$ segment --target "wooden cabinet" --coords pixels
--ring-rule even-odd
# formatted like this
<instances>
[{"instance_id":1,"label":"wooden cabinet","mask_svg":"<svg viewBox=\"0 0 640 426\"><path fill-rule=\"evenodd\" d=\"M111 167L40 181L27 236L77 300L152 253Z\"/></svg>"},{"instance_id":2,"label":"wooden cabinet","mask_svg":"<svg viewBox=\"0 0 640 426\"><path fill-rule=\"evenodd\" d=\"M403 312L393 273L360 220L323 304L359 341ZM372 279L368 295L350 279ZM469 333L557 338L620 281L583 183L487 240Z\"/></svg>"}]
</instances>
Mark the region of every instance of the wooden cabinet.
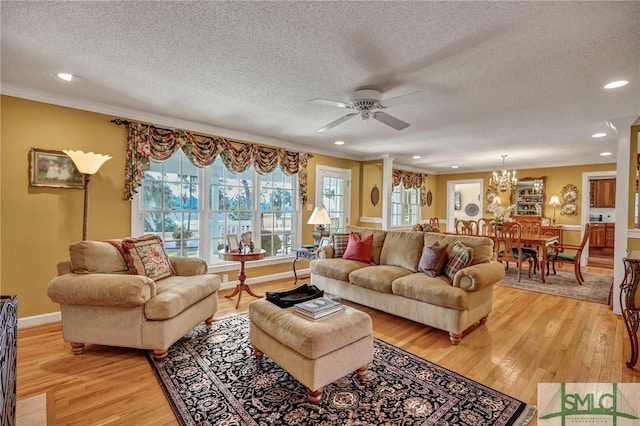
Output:
<instances>
[{"instance_id":1,"label":"wooden cabinet","mask_svg":"<svg viewBox=\"0 0 640 426\"><path fill-rule=\"evenodd\" d=\"M606 224L602 223L592 223L590 228L589 247L598 248L604 248L606 243Z\"/></svg>"},{"instance_id":2,"label":"wooden cabinet","mask_svg":"<svg viewBox=\"0 0 640 426\"><path fill-rule=\"evenodd\" d=\"M611 223L607 223L606 225L605 223L605 248L609 248L613 249L614 248L615 238L615 224Z\"/></svg>"},{"instance_id":3,"label":"wooden cabinet","mask_svg":"<svg viewBox=\"0 0 640 426\"><path fill-rule=\"evenodd\" d=\"M599 180L590 180L590 206L597 208L611 208L615 207L616 179L599 179Z\"/></svg>"}]
</instances>

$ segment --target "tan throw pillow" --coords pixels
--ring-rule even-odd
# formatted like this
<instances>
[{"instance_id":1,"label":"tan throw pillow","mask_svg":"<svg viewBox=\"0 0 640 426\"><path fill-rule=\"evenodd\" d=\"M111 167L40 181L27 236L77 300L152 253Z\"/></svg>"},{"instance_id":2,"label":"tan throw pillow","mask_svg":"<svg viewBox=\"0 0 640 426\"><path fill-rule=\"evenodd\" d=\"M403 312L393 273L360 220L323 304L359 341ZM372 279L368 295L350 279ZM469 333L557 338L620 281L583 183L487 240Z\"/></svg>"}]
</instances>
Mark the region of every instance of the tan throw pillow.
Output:
<instances>
[{"instance_id":1,"label":"tan throw pillow","mask_svg":"<svg viewBox=\"0 0 640 426\"><path fill-rule=\"evenodd\" d=\"M174 275L176 274L170 262L161 238L155 235L149 235L136 238L129 238L122 241L122 246L126 263L129 268L129 273L136 275L143 275L155 280L157 280Z\"/></svg>"},{"instance_id":2,"label":"tan throw pillow","mask_svg":"<svg viewBox=\"0 0 640 426\"><path fill-rule=\"evenodd\" d=\"M459 242L455 242L453 245L449 254L449 259L446 266L444 271L446 276L450 278L453 281L455 274L460 270L470 265L473 259L472 252L473 254L472 248L468 247L463 244Z\"/></svg>"},{"instance_id":3,"label":"tan throw pillow","mask_svg":"<svg viewBox=\"0 0 640 426\"><path fill-rule=\"evenodd\" d=\"M441 246L439 242L435 242L432 246L424 248L418 267L418 270L431 277L433 277L441 275L448 260L447 245Z\"/></svg>"}]
</instances>

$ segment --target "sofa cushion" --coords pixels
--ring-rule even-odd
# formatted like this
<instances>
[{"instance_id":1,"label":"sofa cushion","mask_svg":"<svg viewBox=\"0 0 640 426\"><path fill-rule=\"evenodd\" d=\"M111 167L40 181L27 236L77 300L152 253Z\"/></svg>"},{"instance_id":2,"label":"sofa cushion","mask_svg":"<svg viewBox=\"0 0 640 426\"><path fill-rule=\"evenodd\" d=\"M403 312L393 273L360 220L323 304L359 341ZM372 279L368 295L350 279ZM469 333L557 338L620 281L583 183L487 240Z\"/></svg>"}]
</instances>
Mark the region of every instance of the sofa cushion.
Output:
<instances>
[{"instance_id":1,"label":"sofa cushion","mask_svg":"<svg viewBox=\"0 0 640 426\"><path fill-rule=\"evenodd\" d=\"M152 279L157 280L175 275L175 272L164 249L162 240L159 236L153 235L141 236L143 237L123 239L122 244L125 260L129 269L129 273L139 275L144 275Z\"/></svg>"},{"instance_id":2,"label":"sofa cushion","mask_svg":"<svg viewBox=\"0 0 640 426\"><path fill-rule=\"evenodd\" d=\"M429 277L421 273L415 273L393 280L392 287L393 294L425 302L430 304L463 311L468 309L469 305L468 295L466 291L460 288L453 287L448 279L444 276Z\"/></svg>"},{"instance_id":3,"label":"sofa cushion","mask_svg":"<svg viewBox=\"0 0 640 426\"><path fill-rule=\"evenodd\" d=\"M438 241L429 247L424 247L418 266L418 271L424 273L428 276L433 277L441 275L448 260L447 245L442 246Z\"/></svg>"},{"instance_id":4,"label":"sofa cushion","mask_svg":"<svg viewBox=\"0 0 640 426\"><path fill-rule=\"evenodd\" d=\"M472 249L458 241L454 243L449 251L448 256L449 258L445 267L444 272L446 276L453 281L456 274L459 270L471 265L472 259Z\"/></svg>"},{"instance_id":5,"label":"sofa cushion","mask_svg":"<svg viewBox=\"0 0 640 426\"><path fill-rule=\"evenodd\" d=\"M491 260L495 260L494 247L494 243L492 239L488 237L480 236L450 235L439 233L432 233L428 232L424 234L424 246L431 246L434 242L438 241L443 245L448 244L450 250L453 242L458 241L462 242L466 246L472 248L473 254L472 265L487 262Z\"/></svg>"},{"instance_id":6,"label":"sofa cushion","mask_svg":"<svg viewBox=\"0 0 640 426\"><path fill-rule=\"evenodd\" d=\"M380 292L388 293L392 293L391 283L396 279L411 274L411 271L401 267L385 265L375 265L355 270L349 274L349 281L353 284L365 288Z\"/></svg>"},{"instance_id":7,"label":"sofa cushion","mask_svg":"<svg viewBox=\"0 0 640 426\"><path fill-rule=\"evenodd\" d=\"M350 233L349 240L346 249L342 257L345 259L354 260L371 264L371 260L373 241L373 235L362 238L356 233Z\"/></svg>"},{"instance_id":8,"label":"sofa cushion","mask_svg":"<svg viewBox=\"0 0 640 426\"><path fill-rule=\"evenodd\" d=\"M335 233L332 238L333 242L333 257L341 258L346 250L349 239L349 233Z\"/></svg>"},{"instance_id":9,"label":"sofa cushion","mask_svg":"<svg viewBox=\"0 0 640 426\"><path fill-rule=\"evenodd\" d=\"M347 226L345 231L351 232L355 232L359 234L361 238L365 238L369 235L373 234L374 238L372 252L372 261L376 264L380 264L380 258L382 249L385 239L387 233L386 231L368 228L352 226Z\"/></svg>"},{"instance_id":10,"label":"sofa cushion","mask_svg":"<svg viewBox=\"0 0 640 426\"><path fill-rule=\"evenodd\" d=\"M400 266L414 272L418 272L418 265L422 252L424 242L424 238L422 234L413 232L403 232L398 231L394 232L387 232L382 249L380 259L380 264L385 265Z\"/></svg>"},{"instance_id":11,"label":"sofa cushion","mask_svg":"<svg viewBox=\"0 0 640 426\"><path fill-rule=\"evenodd\" d=\"M121 250L121 240L111 240L107 241L80 241L71 244L69 248L71 267L71 271L78 274L99 273L117 273L124 274L128 273L128 268Z\"/></svg>"},{"instance_id":12,"label":"sofa cushion","mask_svg":"<svg viewBox=\"0 0 640 426\"><path fill-rule=\"evenodd\" d=\"M349 282L349 274L353 271L370 265L369 264L352 260L337 258L326 259L314 260L310 262L310 273L315 274L345 282Z\"/></svg>"},{"instance_id":13,"label":"sofa cushion","mask_svg":"<svg viewBox=\"0 0 640 426\"><path fill-rule=\"evenodd\" d=\"M181 276L172 276L156 282L156 296L149 300L145 305L145 317L150 320L164 320L172 318L191 306L215 292L220 288L220 280L218 276L208 274L202 275L185 277Z\"/></svg>"}]
</instances>

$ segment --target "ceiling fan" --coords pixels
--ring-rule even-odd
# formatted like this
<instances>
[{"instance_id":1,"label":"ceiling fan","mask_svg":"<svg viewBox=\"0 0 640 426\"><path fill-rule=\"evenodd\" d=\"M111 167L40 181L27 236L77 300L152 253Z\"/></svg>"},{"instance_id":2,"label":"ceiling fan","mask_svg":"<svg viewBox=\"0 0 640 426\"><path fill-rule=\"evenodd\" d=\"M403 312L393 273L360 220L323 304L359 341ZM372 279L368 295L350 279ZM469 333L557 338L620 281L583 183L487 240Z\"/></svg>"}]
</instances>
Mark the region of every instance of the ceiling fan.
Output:
<instances>
[{"instance_id":1,"label":"ceiling fan","mask_svg":"<svg viewBox=\"0 0 640 426\"><path fill-rule=\"evenodd\" d=\"M409 124L386 113L380 110L390 107L414 102L425 98L425 92L416 92L383 100L379 91L372 89L361 89L352 93L350 102L342 102L323 99L311 99L310 102L355 110L356 112L350 113L334 121L319 129L318 132L323 132L331 129L339 125L356 116L360 116L364 120L372 118L397 130L402 130L410 125Z\"/></svg>"}]
</instances>

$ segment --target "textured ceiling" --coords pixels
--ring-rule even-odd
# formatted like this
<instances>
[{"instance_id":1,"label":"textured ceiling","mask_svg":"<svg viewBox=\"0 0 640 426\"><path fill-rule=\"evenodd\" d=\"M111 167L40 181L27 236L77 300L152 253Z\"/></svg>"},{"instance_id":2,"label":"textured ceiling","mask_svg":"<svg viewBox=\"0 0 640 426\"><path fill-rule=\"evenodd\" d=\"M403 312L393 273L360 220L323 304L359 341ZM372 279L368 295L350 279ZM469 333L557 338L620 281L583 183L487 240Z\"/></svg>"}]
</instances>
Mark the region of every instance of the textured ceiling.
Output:
<instances>
[{"instance_id":1,"label":"textured ceiling","mask_svg":"<svg viewBox=\"0 0 640 426\"><path fill-rule=\"evenodd\" d=\"M246 132L257 141L283 141L281 145L364 160L388 154L398 163L435 173L450 173L452 164L460 165L459 172L493 169L501 165L500 154L508 154L508 168L615 162L615 157L600 157L600 151L616 151L616 134L606 127L606 120L640 116L640 2L111 2L1 2L2 93L56 99L109 107L114 111L135 111L191 123L194 130L213 128L225 137ZM383 99L423 90L427 96L419 102L388 108L386 112L412 125L399 132L374 120L354 119L322 134L315 131L350 111L309 102L314 97L348 102L351 91L371 86L383 92ZM61 70L78 75L82 80L68 84L54 77ZM613 90L603 90L604 83L619 79L629 80L629 86ZM595 132L608 132L608 136L599 140L590 137ZM345 146L334 146L334 140L345 140Z\"/></svg>"}]
</instances>

